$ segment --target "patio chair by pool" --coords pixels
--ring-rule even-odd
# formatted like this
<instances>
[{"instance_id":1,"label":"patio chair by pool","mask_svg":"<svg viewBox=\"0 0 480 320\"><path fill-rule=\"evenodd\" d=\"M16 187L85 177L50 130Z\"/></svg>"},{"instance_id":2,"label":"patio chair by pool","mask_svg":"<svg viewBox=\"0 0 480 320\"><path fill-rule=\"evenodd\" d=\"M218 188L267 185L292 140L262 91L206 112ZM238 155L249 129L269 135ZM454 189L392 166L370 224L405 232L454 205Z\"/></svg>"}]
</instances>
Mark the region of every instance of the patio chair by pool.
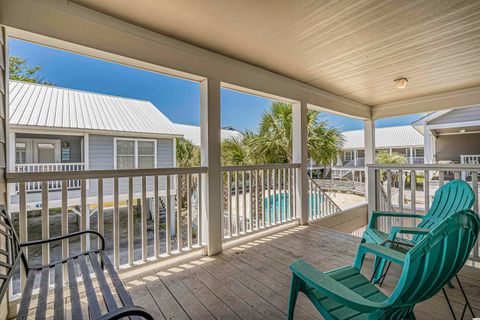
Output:
<instances>
[{"instance_id":1,"label":"patio chair by pool","mask_svg":"<svg viewBox=\"0 0 480 320\"><path fill-rule=\"evenodd\" d=\"M293 319L294 309L299 292L303 292L315 306L325 319L415 319L414 310L415 305L430 298L442 289L447 282L455 276L465 263L478 237L480 225L480 219L477 214L470 210L463 210L449 216L431 231L424 233L424 237L411 249L406 254L378 244L366 243L360 244L355 261L353 266L346 266L323 273L316 269L305 261L299 260L291 264L290 268L293 272L290 291L288 319ZM385 295L360 272L364 256L368 253L386 259L402 266L402 272L395 288L390 296Z\"/></svg>"}]
</instances>

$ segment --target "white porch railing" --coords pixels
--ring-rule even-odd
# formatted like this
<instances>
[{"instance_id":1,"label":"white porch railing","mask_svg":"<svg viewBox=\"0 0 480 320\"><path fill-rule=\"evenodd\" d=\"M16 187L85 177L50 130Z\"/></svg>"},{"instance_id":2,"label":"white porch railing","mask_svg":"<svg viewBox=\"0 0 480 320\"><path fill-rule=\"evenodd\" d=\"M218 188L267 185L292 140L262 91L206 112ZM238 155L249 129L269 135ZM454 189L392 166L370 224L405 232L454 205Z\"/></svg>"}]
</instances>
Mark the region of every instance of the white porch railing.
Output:
<instances>
[{"instance_id":1,"label":"white porch railing","mask_svg":"<svg viewBox=\"0 0 480 320\"><path fill-rule=\"evenodd\" d=\"M421 165L368 165L368 188L369 212L376 210L383 211L392 211L418 213L423 214L429 209L432 202L435 191L446 183L448 179L461 179L462 176L472 176L468 182L475 194L475 202L473 208L475 212L479 213L479 190L478 175L480 172L480 165L470 165L452 164L448 165L426 164ZM382 217L379 221L379 227L382 231L387 232L394 226L413 226L420 222L413 219L403 219ZM471 260L480 262L480 249L477 243L472 253Z\"/></svg>"},{"instance_id":2,"label":"white porch railing","mask_svg":"<svg viewBox=\"0 0 480 320\"><path fill-rule=\"evenodd\" d=\"M85 163L28 163L24 164L15 164L15 172L20 173L29 173L48 172L71 171L81 171L85 170ZM26 184L27 192L34 191L42 191L42 183L39 181L33 181ZM48 186L49 190L60 190L62 186L61 181L48 181ZM68 189L76 188L80 188L80 180L77 179L71 180L67 180ZM18 192L18 184L16 184L15 191Z\"/></svg>"},{"instance_id":3,"label":"white porch railing","mask_svg":"<svg viewBox=\"0 0 480 320\"><path fill-rule=\"evenodd\" d=\"M252 165L223 167L224 194L223 199L224 221L224 240L235 238L243 235L291 221L297 218L295 212L295 194L294 190L297 164L272 164L270 165Z\"/></svg>"},{"instance_id":4,"label":"white porch railing","mask_svg":"<svg viewBox=\"0 0 480 320\"><path fill-rule=\"evenodd\" d=\"M202 219L200 190L202 175L208 171L204 166L194 168L172 168L121 170L111 170L11 173L7 173L7 183L19 184L18 205L18 213L11 212L13 219L18 219L20 241L43 239L81 230L95 230L105 236L107 253L113 258L115 268L128 267L149 261L161 259L186 250L202 247ZM59 247L44 245L36 251L26 253L33 265L40 264L47 264L66 257L71 250L96 248L97 242L91 241L88 235L83 235L77 239L63 241ZM27 201L37 194L27 194L27 185L32 182L41 183L41 206L35 209L40 212L40 216L27 213ZM80 181L80 191L69 191L67 180L75 179ZM51 190L48 186L51 181L61 181L60 191ZM54 208L51 199L55 195L61 194L59 208ZM16 286L17 290L26 282L23 272ZM35 239L29 239L28 235L36 232ZM87 194L87 178L91 183ZM141 204L134 210L134 203Z\"/></svg>"},{"instance_id":5,"label":"white porch railing","mask_svg":"<svg viewBox=\"0 0 480 320\"><path fill-rule=\"evenodd\" d=\"M314 220L328 216L341 211L340 207L333 201L330 197L313 179L309 178L309 219Z\"/></svg>"}]
</instances>

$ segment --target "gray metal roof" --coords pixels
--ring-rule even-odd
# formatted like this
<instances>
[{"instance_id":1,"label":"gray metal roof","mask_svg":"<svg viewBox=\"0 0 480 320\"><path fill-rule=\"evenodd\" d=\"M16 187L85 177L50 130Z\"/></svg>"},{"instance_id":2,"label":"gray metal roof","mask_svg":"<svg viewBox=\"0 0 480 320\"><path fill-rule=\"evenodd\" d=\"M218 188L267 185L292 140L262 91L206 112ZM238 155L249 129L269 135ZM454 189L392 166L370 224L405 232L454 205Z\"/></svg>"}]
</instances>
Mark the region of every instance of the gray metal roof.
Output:
<instances>
[{"instance_id":1,"label":"gray metal roof","mask_svg":"<svg viewBox=\"0 0 480 320\"><path fill-rule=\"evenodd\" d=\"M100 131L144 134L172 135L179 136L174 124L150 102L146 101L114 96L44 85L14 81L10 81L9 91L10 113L10 125L44 128L50 128L77 129L89 131Z\"/></svg>"},{"instance_id":2,"label":"gray metal roof","mask_svg":"<svg viewBox=\"0 0 480 320\"><path fill-rule=\"evenodd\" d=\"M423 146L423 135L410 125L406 126L398 126L392 127L376 128L375 133L375 142L376 148L403 147L408 147ZM345 131L341 133L345 136L345 141L343 149L364 149L364 130L355 130L351 131Z\"/></svg>"},{"instance_id":3,"label":"gray metal roof","mask_svg":"<svg viewBox=\"0 0 480 320\"><path fill-rule=\"evenodd\" d=\"M176 123L175 126L178 132L183 135L185 139L190 141L194 146L200 146L201 139L200 132L200 127L192 125L180 124ZM233 138L241 139L243 136L241 133L235 130L221 129L221 139L222 141Z\"/></svg>"}]
</instances>

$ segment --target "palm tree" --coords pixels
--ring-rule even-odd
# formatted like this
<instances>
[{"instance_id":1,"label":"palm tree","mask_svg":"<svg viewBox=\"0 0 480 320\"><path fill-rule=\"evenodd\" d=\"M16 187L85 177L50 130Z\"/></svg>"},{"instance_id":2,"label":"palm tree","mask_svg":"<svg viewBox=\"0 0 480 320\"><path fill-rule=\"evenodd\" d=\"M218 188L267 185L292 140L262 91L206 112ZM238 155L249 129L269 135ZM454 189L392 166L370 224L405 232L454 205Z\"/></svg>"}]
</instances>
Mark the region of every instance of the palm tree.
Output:
<instances>
[{"instance_id":1,"label":"palm tree","mask_svg":"<svg viewBox=\"0 0 480 320\"><path fill-rule=\"evenodd\" d=\"M389 153L384 151L380 151L377 155L376 159L376 163L381 164L406 164L407 160L405 156L401 154L397 153ZM397 173L392 171L391 173L392 181L392 185L397 187L398 183L398 178L399 178ZM381 172L382 180L386 181L387 178L386 171L382 170Z\"/></svg>"},{"instance_id":2,"label":"palm tree","mask_svg":"<svg viewBox=\"0 0 480 320\"><path fill-rule=\"evenodd\" d=\"M181 138L176 140L176 159L178 167L190 167L199 166L201 161L200 156L201 155L199 147L195 146L189 141L185 139ZM180 181L182 203L182 207L186 207L187 187L187 179L186 175L179 175ZM196 179L192 179L191 191L196 190Z\"/></svg>"},{"instance_id":3,"label":"palm tree","mask_svg":"<svg viewBox=\"0 0 480 320\"><path fill-rule=\"evenodd\" d=\"M249 148L253 163L281 163L292 162L292 134L293 130L292 121L292 109L291 105L281 102L273 102L271 109L263 114L260 123L258 134L250 137L246 143ZM318 164L327 165L335 161L343 143L344 139L338 129L328 126L328 121L319 121L320 113L310 109L307 113L307 129L308 127L307 148L308 156Z\"/></svg>"}]
</instances>

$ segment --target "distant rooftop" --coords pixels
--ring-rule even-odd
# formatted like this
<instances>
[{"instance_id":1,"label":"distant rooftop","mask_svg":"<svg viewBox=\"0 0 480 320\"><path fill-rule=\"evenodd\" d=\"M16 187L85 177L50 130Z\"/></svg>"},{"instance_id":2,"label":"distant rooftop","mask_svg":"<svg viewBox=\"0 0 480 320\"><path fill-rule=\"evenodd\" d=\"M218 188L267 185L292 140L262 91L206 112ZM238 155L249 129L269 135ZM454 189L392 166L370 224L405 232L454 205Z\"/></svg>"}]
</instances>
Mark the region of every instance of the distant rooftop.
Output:
<instances>
[{"instance_id":1,"label":"distant rooftop","mask_svg":"<svg viewBox=\"0 0 480 320\"><path fill-rule=\"evenodd\" d=\"M64 129L69 130L76 129L94 131L155 134L160 135L179 135L171 121L149 101L139 100L95 93L44 85L14 81L10 81L9 89L10 115L10 125L44 128Z\"/></svg>"},{"instance_id":2,"label":"distant rooftop","mask_svg":"<svg viewBox=\"0 0 480 320\"><path fill-rule=\"evenodd\" d=\"M402 126L379 128L375 129L375 142L376 148L401 147L408 147L423 146L423 135L417 131L414 127L410 125ZM345 136L345 141L343 149L364 149L364 130L353 130L351 131L345 131L341 133Z\"/></svg>"},{"instance_id":3,"label":"distant rooftop","mask_svg":"<svg viewBox=\"0 0 480 320\"><path fill-rule=\"evenodd\" d=\"M200 146L200 140L201 142L200 133L200 127L192 125L180 124L176 123L175 126L178 132L183 135L185 139L191 141L193 145ZM232 138L242 138L243 136L241 133L235 130L227 129L221 129L221 137L222 141Z\"/></svg>"}]
</instances>

